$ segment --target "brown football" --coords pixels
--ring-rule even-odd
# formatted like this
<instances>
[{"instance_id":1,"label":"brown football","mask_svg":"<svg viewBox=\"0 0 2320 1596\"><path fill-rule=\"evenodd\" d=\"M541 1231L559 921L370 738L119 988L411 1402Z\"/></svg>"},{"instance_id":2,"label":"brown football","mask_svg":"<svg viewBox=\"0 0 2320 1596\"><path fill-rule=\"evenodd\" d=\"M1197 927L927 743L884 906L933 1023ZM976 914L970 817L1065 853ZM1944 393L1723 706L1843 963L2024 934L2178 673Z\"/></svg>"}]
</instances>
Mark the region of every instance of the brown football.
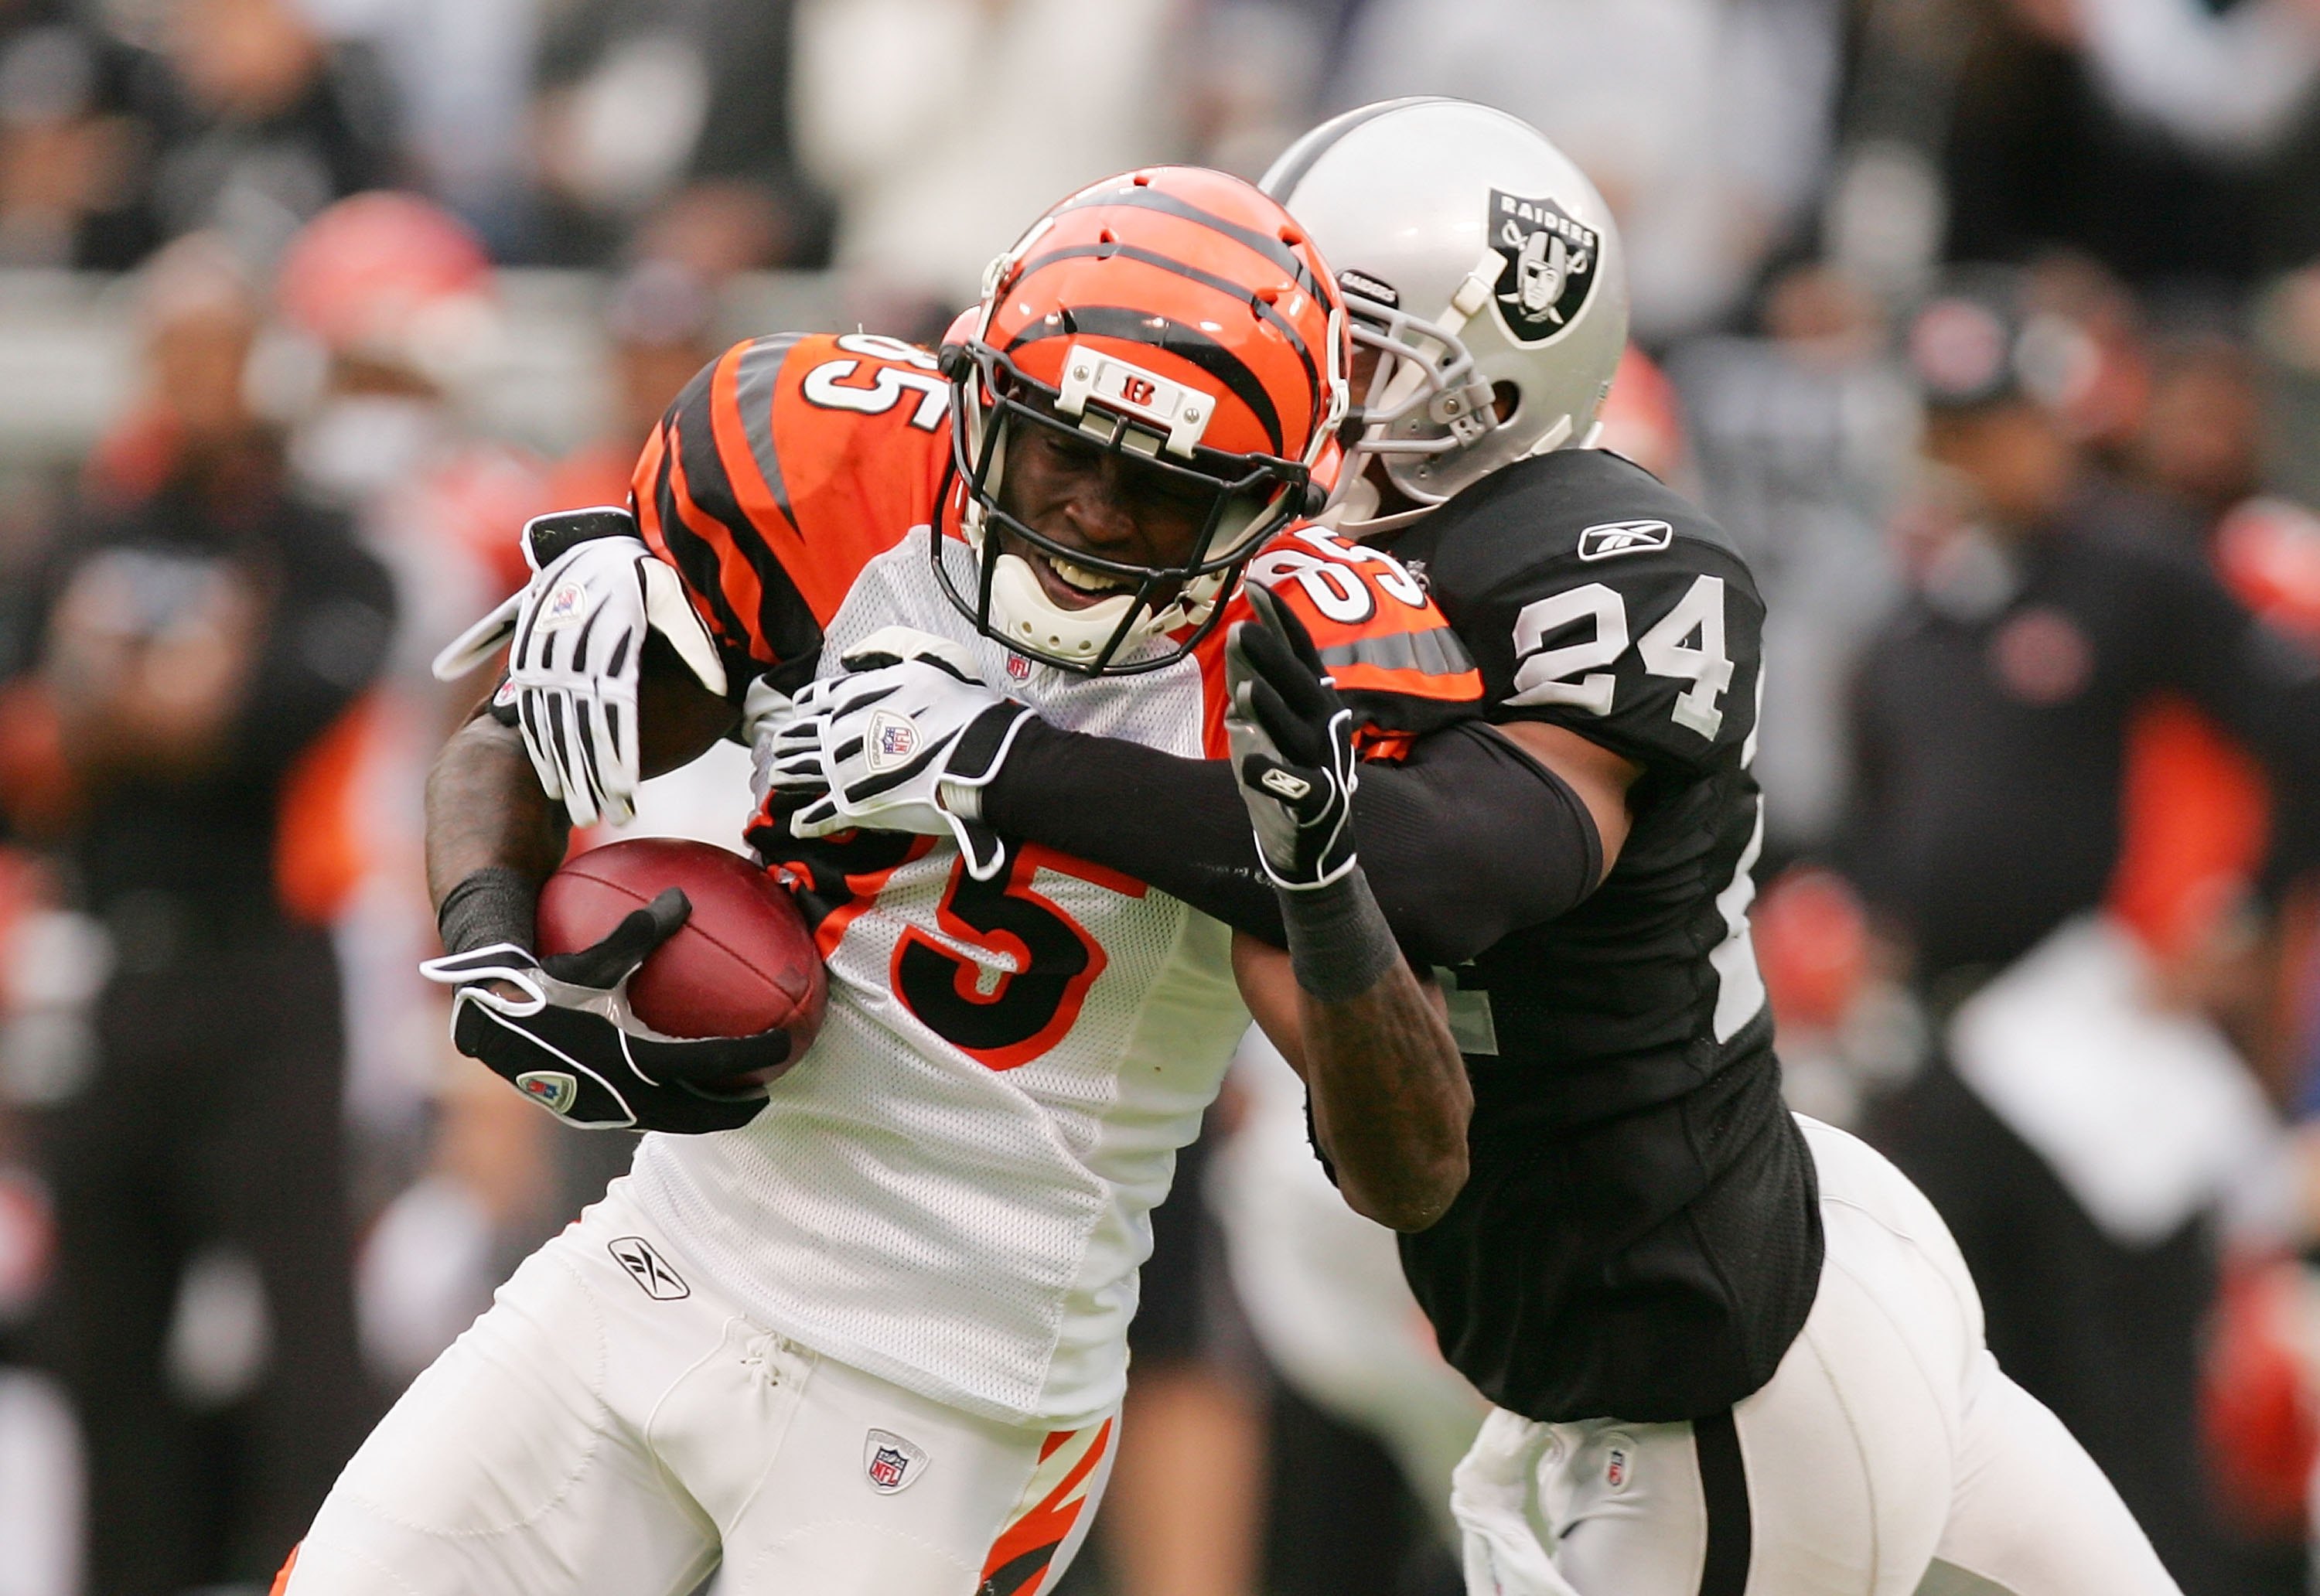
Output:
<instances>
[{"instance_id":1,"label":"brown football","mask_svg":"<svg viewBox=\"0 0 2320 1596\"><path fill-rule=\"evenodd\" d=\"M543 887L538 903L539 951L545 955L578 951L604 938L626 915L672 886L684 890L693 908L685 925L647 958L630 981L627 993L637 1018L665 1035L685 1038L748 1036L779 1028L793 1036L792 1061L802 1055L819 1029L826 1002L826 975L811 936L788 890L750 859L699 841L654 838L617 841L568 859Z\"/></svg>"}]
</instances>

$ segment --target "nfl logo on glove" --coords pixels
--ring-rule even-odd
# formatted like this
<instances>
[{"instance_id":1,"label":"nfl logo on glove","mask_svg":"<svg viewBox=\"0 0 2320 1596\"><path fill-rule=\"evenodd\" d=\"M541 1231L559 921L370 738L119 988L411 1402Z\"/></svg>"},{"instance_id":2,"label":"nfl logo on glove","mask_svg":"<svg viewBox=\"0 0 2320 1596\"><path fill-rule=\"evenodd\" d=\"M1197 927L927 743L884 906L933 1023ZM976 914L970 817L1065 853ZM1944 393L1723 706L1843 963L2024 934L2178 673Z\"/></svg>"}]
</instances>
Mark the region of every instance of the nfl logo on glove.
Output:
<instances>
[{"instance_id":1,"label":"nfl logo on glove","mask_svg":"<svg viewBox=\"0 0 2320 1596\"><path fill-rule=\"evenodd\" d=\"M907 761L918 751L920 739L917 727L908 717L880 709L872 717L866 738L868 766L874 771L883 771Z\"/></svg>"},{"instance_id":2,"label":"nfl logo on glove","mask_svg":"<svg viewBox=\"0 0 2320 1596\"><path fill-rule=\"evenodd\" d=\"M570 624L585 618L589 609L589 596L585 585L576 581L566 581L557 587L543 607L537 626L539 630L548 630Z\"/></svg>"}]
</instances>

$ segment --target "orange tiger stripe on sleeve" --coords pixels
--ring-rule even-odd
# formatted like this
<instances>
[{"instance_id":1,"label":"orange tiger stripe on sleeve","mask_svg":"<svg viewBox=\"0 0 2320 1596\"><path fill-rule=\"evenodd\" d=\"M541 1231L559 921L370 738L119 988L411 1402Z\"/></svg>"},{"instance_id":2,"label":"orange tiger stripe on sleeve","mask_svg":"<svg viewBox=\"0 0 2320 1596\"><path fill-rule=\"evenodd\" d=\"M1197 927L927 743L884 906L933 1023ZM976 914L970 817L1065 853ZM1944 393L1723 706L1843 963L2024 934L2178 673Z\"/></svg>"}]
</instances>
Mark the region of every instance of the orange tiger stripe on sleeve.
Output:
<instances>
[{"instance_id":1,"label":"orange tiger stripe on sleeve","mask_svg":"<svg viewBox=\"0 0 2320 1596\"><path fill-rule=\"evenodd\" d=\"M1247 579L1272 594L1305 629L1334 684L1364 721L1356 737L1366 757L1400 757L1411 737L1480 711L1482 678L1462 641L1416 576L1383 552L1348 541L1310 526L1275 538L1251 561ZM1234 602L1246 614L1246 599Z\"/></svg>"},{"instance_id":2,"label":"orange tiger stripe on sleeve","mask_svg":"<svg viewBox=\"0 0 2320 1596\"><path fill-rule=\"evenodd\" d=\"M917 372L906 349L889 340L784 333L737 344L700 372L674 402L639 460L632 495L648 545L681 573L693 603L725 646L736 681L807 667L827 626L867 564L930 518L948 447L947 407L892 379L868 389L847 380L893 367ZM836 386L865 394L865 402L815 404L816 376L826 395ZM890 394L902 401L881 408L866 401Z\"/></svg>"}]
</instances>

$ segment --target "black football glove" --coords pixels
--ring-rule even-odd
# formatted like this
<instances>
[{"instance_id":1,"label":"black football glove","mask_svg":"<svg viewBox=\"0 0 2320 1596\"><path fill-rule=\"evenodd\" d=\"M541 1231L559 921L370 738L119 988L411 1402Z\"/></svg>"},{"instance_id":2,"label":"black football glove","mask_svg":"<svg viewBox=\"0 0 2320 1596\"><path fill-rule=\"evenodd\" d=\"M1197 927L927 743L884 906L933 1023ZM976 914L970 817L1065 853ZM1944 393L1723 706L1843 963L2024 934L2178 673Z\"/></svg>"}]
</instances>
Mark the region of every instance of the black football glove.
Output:
<instances>
[{"instance_id":1,"label":"black football glove","mask_svg":"<svg viewBox=\"0 0 2320 1596\"><path fill-rule=\"evenodd\" d=\"M1300 624L1267 593L1252 584L1246 591L1258 619L1235 625L1227 643L1226 667L1229 703L1225 720L1243 798L1248 810L1264 867L1277 887L1294 892L1325 886L1343 877L1356 863L1350 801L1359 781L1353 743L1353 715L1326 676L1318 653Z\"/></svg>"},{"instance_id":2,"label":"black football glove","mask_svg":"<svg viewBox=\"0 0 2320 1596\"><path fill-rule=\"evenodd\" d=\"M518 943L503 941L426 961L420 970L430 980L456 986L452 1038L460 1053L478 1059L560 1119L583 1129L636 1129L695 1134L735 1129L753 1120L767 1101L763 1085L718 1085L738 1075L788 1063L793 1039L778 1029L748 1038L690 1039L665 1037L638 1021L626 1000L626 983L648 956L680 929L691 913L689 900L674 887L630 914L604 939L585 950L541 958ZM509 982L525 994L518 999L492 990L491 981Z\"/></svg>"}]
</instances>

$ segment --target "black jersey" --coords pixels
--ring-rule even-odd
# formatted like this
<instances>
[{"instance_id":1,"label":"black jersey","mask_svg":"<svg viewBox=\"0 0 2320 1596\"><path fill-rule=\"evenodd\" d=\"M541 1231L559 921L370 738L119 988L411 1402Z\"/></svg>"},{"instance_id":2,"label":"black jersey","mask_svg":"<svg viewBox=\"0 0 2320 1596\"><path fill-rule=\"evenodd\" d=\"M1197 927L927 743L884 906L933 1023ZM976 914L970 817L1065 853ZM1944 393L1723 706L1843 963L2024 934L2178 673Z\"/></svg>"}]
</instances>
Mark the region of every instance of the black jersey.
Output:
<instances>
[{"instance_id":1,"label":"black jersey","mask_svg":"<svg viewBox=\"0 0 2320 1596\"><path fill-rule=\"evenodd\" d=\"M1747 767L1754 741L1763 607L1747 567L1721 528L1639 467L1603 451L1566 449L1499 471L1424 518L1391 550L1417 568L1480 668L1491 721L1537 720L1569 728L1644 766L1630 796L1636 823L1613 870L1593 894L1566 915L1511 934L1454 972L1453 1018L1475 1088L1469 1183L1441 1222L1400 1240L1405 1270L1452 1363L1496 1404L1539 1419L1681 1420L1719 1411L1763 1384L1802 1325L1816 1292L1822 1249L1811 1162L1781 1097L1769 1015L1745 919L1762 831L1758 788Z\"/></svg>"}]
</instances>

